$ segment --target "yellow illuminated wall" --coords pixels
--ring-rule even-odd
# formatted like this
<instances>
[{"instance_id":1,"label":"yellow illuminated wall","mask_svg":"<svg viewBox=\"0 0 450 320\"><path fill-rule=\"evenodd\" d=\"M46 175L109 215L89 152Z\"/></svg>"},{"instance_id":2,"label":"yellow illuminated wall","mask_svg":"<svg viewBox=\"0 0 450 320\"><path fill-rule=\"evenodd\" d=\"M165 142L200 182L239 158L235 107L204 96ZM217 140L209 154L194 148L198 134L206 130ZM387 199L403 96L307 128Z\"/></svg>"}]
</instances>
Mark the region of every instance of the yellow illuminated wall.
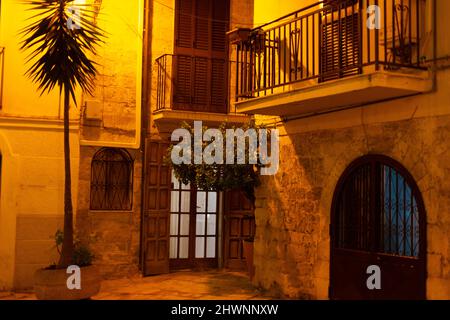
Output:
<instances>
[{"instance_id":1,"label":"yellow illuminated wall","mask_svg":"<svg viewBox=\"0 0 450 320\"><path fill-rule=\"evenodd\" d=\"M62 228L64 175L62 105L57 91L40 96L35 85L24 74L29 65L25 64L26 54L20 51L19 31L31 21L24 21L33 14L19 0L2 0L1 5L0 46L5 47L3 95L3 108L0 112L0 152L2 157L0 227L0 290L32 288L34 271L58 260L52 237L58 228ZM89 198L90 159L80 159L80 147L99 148L106 146L136 149L140 144L140 125L142 64L143 0L130 1L112 0L77 0L78 3L100 3L100 12L96 21L106 34L105 42L98 50L98 55L94 58L98 64L98 73L93 96L83 96L79 90L77 95L78 105L71 105L71 148L74 213L79 214L78 205L84 209L84 200ZM86 112L96 113L100 116L95 119L86 119ZM78 201L78 193L82 196L82 202ZM95 106L98 110L86 109ZM79 184L83 189L78 192ZM82 171L83 179L79 178Z\"/></svg>"},{"instance_id":2,"label":"yellow illuminated wall","mask_svg":"<svg viewBox=\"0 0 450 320\"><path fill-rule=\"evenodd\" d=\"M33 13L25 10L27 6L19 1L11 0L3 0L1 4L0 46L5 47L5 52L3 96L3 108L2 113L21 117L26 116L54 118L58 118L62 112L59 102L59 92L56 90L49 94L45 94L41 96L37 90L37 86L24 76L27 69L32 64L25 64L27 53L19 51L21 39L20 31L28 24L34 20L25 21ZM72 118L77 118L76 109L72 114Z\"/></svg>"},{"instance_id":3,"label":"yellow illuminated wall","mask_svg":"<svg viewBox=\"0 0 450 320\"><path fill-rule=\"evenodd\" d=\"M254 0L254 21L255 27L266 23L274 20L298 10L311 4L319 2L318 1L312 0L289 1L283 0Z\"/></svg>"},{"instance_id":4,"label":"yellow illuminated wall","mask_svg":"<svg viewBox=\"0 0 450 320\"><path fill-rule=\"evenodd\" d=\"M98 64L98 74L95 83L95 91L93 96L85 97L83 102L83 118L81 136L81 146L104 146L138 148L140 143L141 107L142 60L144 0L127 1L110 0L106 1L96 1L101 4L97 21L98 25L105 33L104 43L99 47L95 60Z\"/></svg>"}]
</instances>

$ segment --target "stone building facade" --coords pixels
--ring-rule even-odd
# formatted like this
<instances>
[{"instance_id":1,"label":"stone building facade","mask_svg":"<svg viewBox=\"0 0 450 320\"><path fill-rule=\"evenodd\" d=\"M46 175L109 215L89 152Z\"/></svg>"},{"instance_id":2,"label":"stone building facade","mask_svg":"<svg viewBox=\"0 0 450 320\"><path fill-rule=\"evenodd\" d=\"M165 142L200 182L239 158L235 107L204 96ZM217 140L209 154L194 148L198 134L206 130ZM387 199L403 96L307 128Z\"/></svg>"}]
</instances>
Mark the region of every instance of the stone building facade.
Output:
<instances>
[{"instance_id":1,"label":"stone building facade","mask_svg":"<svg viewBox=\"0 0 450 320\"><path fill-rule=\"evenodd\" d=\"M141 204L142 157L141 147L142 108L142 84L144 20L144 1L125 2L121 1L100 1L100 12L97 19L98 26L108 33L95 58L99 66L95 84L95 93L91 96L84 96L83 101L80 134L79 186L82 191L78 199L78 208L76 218L76 227L83 241L89 242L95 256L95 263L105 278L117 278L139 273ZM130 204L114 203L114 199L109 199L104 203L94 203L92 188L98 188L104 194L110 193L124 182L113 177L121 174L113 163L116 159L110 158L99 164L100 168L94 169L95 158L104 151L122 153L130 157L130 168L126 199L121 199ZM94 175L100 175L104 179L94 182ZM105 177L111 169L110 177Z\"/></svg>"},{"instance_id":2,"label":"stone building facade","mask_svg":"<svg viewBox=\"0 0 450 320\"><path fill-rule=\"evenodd\" d=\"M448 275L448 245L447 228L448 192L447 173L449 117L445 115L427 116L431 108L428 97L406 99L403 106L398 102L387 103L343 112L339 115L325 116L285 124L290 136L281 139L280 162L280 172L273 178L265 179L259 191L256 213L257 237L255 248L256 284L264 288L271 289L282 296L293 298L327 299L330 279L330 215L333 195L339 178L352 161L367 154L377 154L386 155L401 162L415 178L422 193L426 207L428 243L427 248L428 270L427 290L429 299L449 299ZM421 118L419 109L425 113ZM443 81L449 76L441 76ZM311 126L318 126L311 130Z\"/></svg>"},{"instance_id":3,"label":"stone building facade","mask_svg":"<svg viewBox=\"0 0 450 320\"><path fill-rule=\"evenodd\" d=\"M272 95L236 103L238 111L254 113L261 122L280 129L280 169L274 177L264 177L262 185L257 190L255 257L256 276L253 283L282 297L306 299L329 299L332 282L330 260L332 249L333 222L331 218L339 180L353 161L367 155L381 155L396 160L408 171L416 183L424 203L426 219L421 241L426 242L426 299L448 299L450 295L449 275L448 214L450 203L448 177L450 108L448 56L450 43L445 34L445 13L448 6L447 1L428 1L431 7L424 13L429 24L435 18L436 23L431 31L435 36L435 60L424 77L433 81L433 86L428 86L422 94L380 102L368 102L355 105L343 103L340 111L333 110L318 114L303 114L299 106L306 104L299 95L295 97L296 87L292 86ZM311 2L305 1L293 9L291 1L277 1L274 6L279 12L273 14L263 9L267 4L263 1L255 1L255 20L274 19L306 6ZM310 98L320 100L320 89L331 95L336 92L343 79L333 81L328 85L317 86L317 96ZM287 104L299 112L285 116ZM349 95L356 95L358 82L349 89ZM423 45L426 51L432 49L431 42ZM313 81L308 84L313 87L317 84ZM428 51L428 59L434 55ZM304 95L310 94L305 88ZM259 111L266 116L257 115Z\"/></svg>"},{"instance_id":4,"label":"stone building facade","mask_svg":"<svg viewBox=\"0 0 450 320\"><path fill-rule=\"evenodd\" d=\"M253 61L290 64L266 74L251 71L253 84L269 75L269 81L249 92L242 92L240 71L244 74L253 68L241 69L244 47L207 45L202 49L195 41L180 47L180 37L194 35L197 28L206 28L212 34L224 25L211 26L218 11L220 1L143 0L127 2L116 0L102 2L98 23L109 34L96 59L100 66L93 96L82 96L78 108L72 107L72 161L76 229L83 240L89 240L104 278L115 278L140 273L145 275L173 271L181 267L242 269L245 263L242 250L244 238L254 236L254 285L284 298L325 299L332 297L334 237L334 211L344 173L355 160L371 155L383 156L400 164L417 187L413 188L424 207L420 242L426 250L421 250L426 299L450 299L450 248L448 244L450 193L449 174L450 102L448 58L450 41L445 35L446 25L445 13L450 6L446 0L413 0L425 18L423 34L410 43L423 40L420 53L424 56L410 55L422 67L412 71L403 65L385 61L388 50L384 51L377 62L358 67L358 73L343 77L342 70L329 81L323 71L326 65L315 66L308 73L320 72L315 77L306 77L308 65L292 65L279 52L314 61L327 58L309 49L302 52L291 43L318 40L318 34L304 38L298 35L312 30L314 21L305 22L308 27L295 29L288 41L281 41L282 33L266 33L279 24L287 24L308 14L307 7L316 1L230 0L226 27L230 30L240 27L252 36L268 35L267 48L255 47ZM16 33L25 17L12 1L2 1L1 13L20 12L19 16L2 18L0 46L5 46L4 92L0 117L1 188L0 235L0 289L26 289L31 287L33 271L56 260L51 238L62 223L63 168L62 163L62 127L58 96L37 97L35 88L23 76L23 55L19 53ZM277 175L262 177L262 184L256 191L255 211L239 194L211 193L177 184L161 157L170 142L170 134L184 121L202 120L211 127L224 121L240 125L252 118L280 131L280 165ZM226 93L225 110L201 110L191 102L204 95L196 90L182 107L175 105L181 70L175 61L181 56L210 60L226 58L228 84L221 87ZM191 231L197 228L196 222L211 218L215 230L211 233L206 225L204 233L183 234L181 219L196 219L186 224ZM359 41L382 43L389 34L362 33ZM302 82L278 84L287 72L302 77ZM189 34L180 35L180 19L193 28ZM320 14L327 15L327 4L317 4ZM200 62L183 75L203 69ZM361 53L361 59L367 59L373 47ZM209 239L215 243L213 251L207 249ZM186 237L190 244L181 249ZM354 10L357 2L348 0ZM276 85L265 88L270 81Z\"/></svg>"}]
</instances>

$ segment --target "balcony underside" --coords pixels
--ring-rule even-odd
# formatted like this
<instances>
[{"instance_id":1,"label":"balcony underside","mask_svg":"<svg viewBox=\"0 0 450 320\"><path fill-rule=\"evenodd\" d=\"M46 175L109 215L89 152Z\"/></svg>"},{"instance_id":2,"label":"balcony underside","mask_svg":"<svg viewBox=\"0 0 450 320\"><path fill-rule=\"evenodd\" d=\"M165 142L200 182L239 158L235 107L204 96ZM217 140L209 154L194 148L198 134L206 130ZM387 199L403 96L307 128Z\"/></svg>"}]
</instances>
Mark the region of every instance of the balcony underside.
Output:
<instances>
[{"instance_id":1,"label":"balcony underside","mask_svg":"<svg viewBox=\"0 0 450 320\"><path fill-rule=\"evenodd\" d=\"M236 114L228 113L230 114L216 113L200 112L188 111L165 109L161 109L153 113L153 119L158 126L161 127L173 129L178 128L182 122L192 123L195 121L202 121L204 125L211 127L220 125L223 122L229 123L231 125L238 125L243 124L249 121L250 117L244 114Z\"/></svg>"},{"instance_id":2,"label":"balcony underside","mask_svg":"<svg viewBox=\"0 0 450 320\"><path fill-rule=\"evenodd\" d=\"M256 114L282 116L307 115L335 110L351 106L356 106L374 103L394 98L399 98L432 91L432 82L431 78L426 71L417 71L413 73L388 72L384 71L373 71L373 72L322 83L305 84L300 88L295 88L295 85L285 86L285 92L274 93L269 95L247 100L236 103L236 108L238 112L249 114Z\"/></svg>"}]
</instances>

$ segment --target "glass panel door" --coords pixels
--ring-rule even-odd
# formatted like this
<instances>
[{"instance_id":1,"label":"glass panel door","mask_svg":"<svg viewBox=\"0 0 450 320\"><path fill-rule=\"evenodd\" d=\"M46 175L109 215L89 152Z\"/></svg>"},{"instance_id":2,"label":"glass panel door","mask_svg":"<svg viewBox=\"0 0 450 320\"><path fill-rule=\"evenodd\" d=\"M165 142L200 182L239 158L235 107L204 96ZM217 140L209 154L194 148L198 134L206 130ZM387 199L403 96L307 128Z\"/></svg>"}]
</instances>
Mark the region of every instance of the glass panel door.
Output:
<instances>
[{"instance_id":1,"label":"glass panel door","mask_svg":"<svg viewBox=\"0 0 450 320\"><path fill-rule=\"evenodd\" d=\"M172 172L171 210L170 225L170 243L169 254L172 268L194 268L198 266L209 267L213 267L217 266L217 249L218 219L218 192L197 190L189 185L185 185L179 182Z\"/></svg>"},{"instance_id":2,"label":"glass panel door","mask_svg":"<svg viewBox=\"0 0 450 320\"><path fill-rule=\"evenodd\" d=\"M217 192L213 192L197 191L196 220L196 233L195 254L195 258L216 258L217 236Z\"/></svg>"},{"instance_id":3,"label":"glass panel door","mask_svg":"<svg viewBox=\"0 0 450 320\"><path fill-rule=\"evenodd\" d=\"M171 209L170 224L170 253L169 255L170 259L189 259L189 238L190 234L189 230L190 220L190 211L191 191L190 185L184 185L177 180L172 173Z\"/></svg>"}]
</instances>

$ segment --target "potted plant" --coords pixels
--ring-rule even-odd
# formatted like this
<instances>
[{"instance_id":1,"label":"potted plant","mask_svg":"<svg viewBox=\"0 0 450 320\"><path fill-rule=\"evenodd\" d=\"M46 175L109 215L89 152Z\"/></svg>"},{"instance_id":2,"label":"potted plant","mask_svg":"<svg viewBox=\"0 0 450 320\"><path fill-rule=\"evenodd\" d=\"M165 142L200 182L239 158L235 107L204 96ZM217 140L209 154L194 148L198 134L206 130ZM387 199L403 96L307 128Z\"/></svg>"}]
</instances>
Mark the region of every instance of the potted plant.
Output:
<instances>
[{"instance_id":1,"label":"potted plant","mask_svg":"<svg viewBox=\"0 0 450 320\"><path fill-rule=\"evenodd\" d=\"M79 288L69 288L67 283L69 275L66 269L58 268L58 264L54 264L44 269L40 269L35 272L34 279L34 289L36 296L39 300L77 300L88 299L95 295L100 291L101 283L100 275L96 267L92 265L94 256L90 249L89 244L82 241L75 236L74 243L73 265L79 267L80 283ZM55 245L60 257L62 253L61 247L64 242L64 233L58 229L55 235Z\"/></svg>"},{"instance_id":2,"label":"potted plant","mask_svg":"<svg viewBox=\"0 0 450 320\"><path fill-rule=\"evenodd\" d=\"M94 87L94 80L97 73L96 63L88 57L96 55L96 48L102 41L102 30L95 24L95 18L98 12L99 4L77 4L71 0L24 0L31 10L36 12L30 24L21 31L23 38L20 50L31 51L27 61L31 65L26 74L36 83L41 94L47 93L58 87L60 93L64 99L64 161L65 165L64 198L64 236L62 244L60 259L53 270L46 269L48 277L44 277L39 280L48 281L48 285L52 286L55 281L63 281L60 277L68 267L74 264L73 207L72 202L69 127L69 111L71 99L77 105L75 92L78 87L85 93L92 94Z\"/></svg>"},{"instance_id":3,"label":"potted plant","mask_svg":"<svg viewBox=\"0 0 450 320\"><path fill-rule=\"evenodd\" d=\"M172 167L176 178L184 184L191 184L202 190L220 191L224 191L236 189L241 189L254 207L255 198L254 189L260 185L260 170L263 165L260 161L260 149L256 150L257 164L251 164L247 163L243 164L239 164L237 160L236 146L235 144L234 164L228 164L224 162L220 164L216 163L210 164L205 163L195 164L194 157L195 152L194 148L194 144L192 144L189 151L190 163L184 163L174 164L171 157L174 146L169 147L165 158L165 162ZM258 126L253 121L243 125L239 128L232 127L233 131L240 128L243 132L253 128L258 134L260 129L270 130L262 126ZM222 135L223 150L227 149L227 125L224 121L218 128ZM184 121L180 126L190 132L192 140L195 135L194 128ZM245 143L245 149L243 152L247 160L250 152L248 143ZM202 146L202 150L208 147L208 142L204 141ZM208 129L205 125L202 128L202 137ZM215 143L220 143L216 140Z\"/></svg>"},{"instance_id":4,"label":"potted plant","mask_svg":"<svg viewBox=\"0 0 450 320\"><path fill-rule=\"evenodd\" d=\"M246 260L247 268L249 274L250 280L252 280L254 276L255 270L253 259L254 251L254 237L251 237L244 239L243 246L244 256Z\"/></svg>"}]
</instances>

